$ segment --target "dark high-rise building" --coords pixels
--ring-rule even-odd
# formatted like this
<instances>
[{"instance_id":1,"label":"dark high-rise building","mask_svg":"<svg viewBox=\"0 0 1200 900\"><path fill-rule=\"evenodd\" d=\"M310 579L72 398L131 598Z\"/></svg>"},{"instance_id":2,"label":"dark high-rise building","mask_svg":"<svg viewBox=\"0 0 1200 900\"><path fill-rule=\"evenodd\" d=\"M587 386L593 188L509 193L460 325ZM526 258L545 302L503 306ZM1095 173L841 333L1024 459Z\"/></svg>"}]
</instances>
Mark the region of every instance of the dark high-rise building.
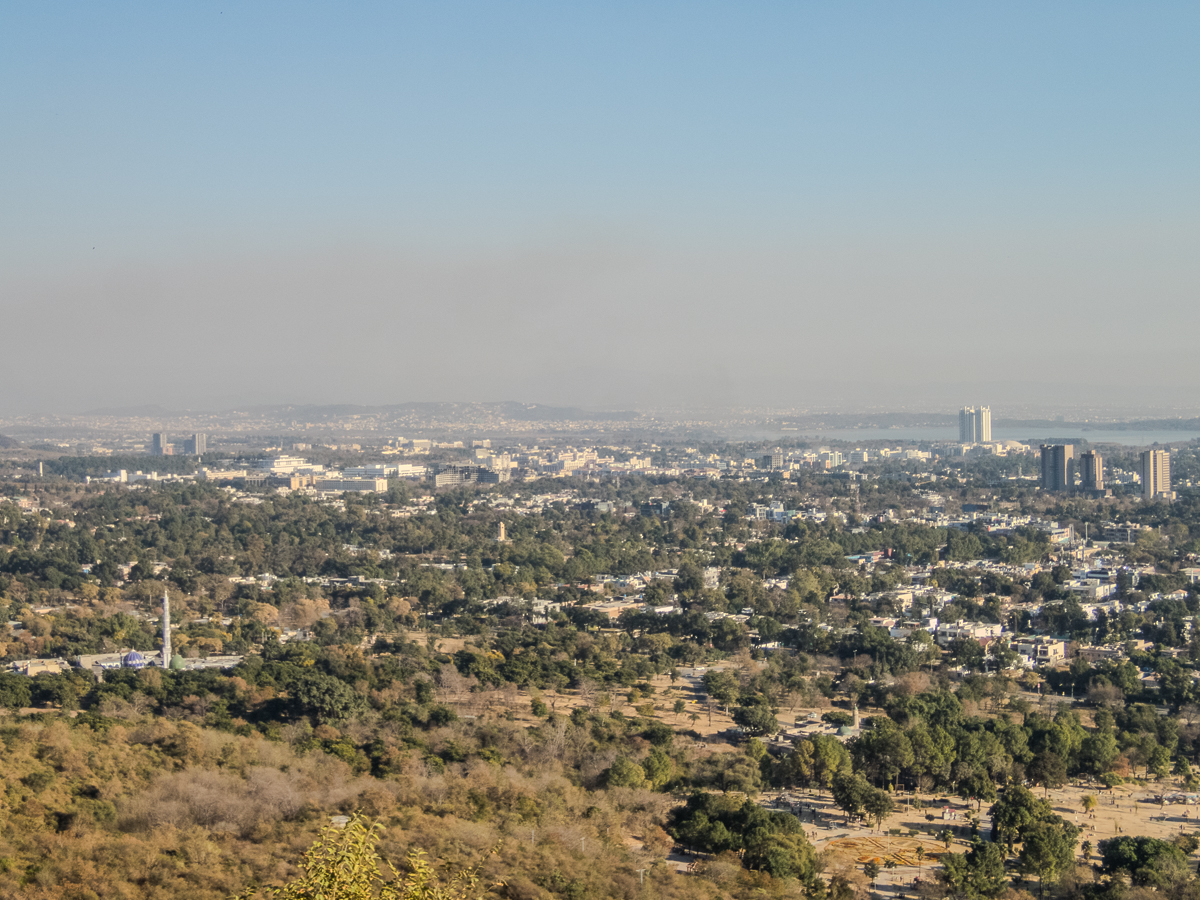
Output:
<instances>
[{"instance_id":1,"label":"dark high-rise building","mask_svg":"<svg viewBox=\"0 0 1200 900\"><path fill-rule=\"evenodd\" d=\"M189 455L202 456L206 451L206 435L202 433L196 433L184 442L185 452Z\"/></svg>"},{"instance_id":2,"label":"dark high-rise building","mask_svg":"<svg viewBox=\"0 0 1200 900\"><path fill-rule=\"evenodd\" d=\"M1095 493L1105 492L1103 461L1101 454L1096 451L1088 451L1081 454L1079 458L1079 471L1081 479L1081 491Z\"/></svg>"},{"instance_id":3,"label":"dark high-rise building","mask_svg":"<svg viewBox=\"0 0 1200 900\"><path fill-rule=\"evenodd\" d=\"M166 439L166 435L162 433L154 433L152 436L152 441L151 454L155 456L162 456L167 454L167 449L168 445Z\"/></svg>"},{"instance_id":4,"label":"dark high-rise building","mask_svg":"<svg viewBox=\"0 0 1200 900\"><path fill-rule=\"evenodd\" d=\"M1044 491L1053 492L1070 492L1073 488L1075 465L1074 445L1041 445L1041 486Z\"/></svg>"}]
</instances>

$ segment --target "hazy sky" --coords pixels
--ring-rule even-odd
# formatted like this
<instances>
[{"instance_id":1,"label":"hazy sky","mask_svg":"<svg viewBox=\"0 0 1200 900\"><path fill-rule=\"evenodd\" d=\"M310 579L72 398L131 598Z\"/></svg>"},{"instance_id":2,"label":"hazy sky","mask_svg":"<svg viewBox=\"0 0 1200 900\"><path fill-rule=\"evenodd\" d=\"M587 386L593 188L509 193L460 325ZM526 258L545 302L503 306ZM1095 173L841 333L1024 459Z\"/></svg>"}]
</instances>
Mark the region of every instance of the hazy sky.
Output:
<instances>
[{"instance_id":1,"label":"hazy sky","mask_svg":"<svg viewBox=\"0 0 1200 900\"><path fill-rule=\"evenodd\" d=\"M1200 405L1195 347L1200 312L1200 7L1197 3L744 3L454 3L28 3L0 2L0 413L157 403L210 409L246 403L509 399L587 405L907 405L1128 403Z\"/></svg>"}]
</instances>

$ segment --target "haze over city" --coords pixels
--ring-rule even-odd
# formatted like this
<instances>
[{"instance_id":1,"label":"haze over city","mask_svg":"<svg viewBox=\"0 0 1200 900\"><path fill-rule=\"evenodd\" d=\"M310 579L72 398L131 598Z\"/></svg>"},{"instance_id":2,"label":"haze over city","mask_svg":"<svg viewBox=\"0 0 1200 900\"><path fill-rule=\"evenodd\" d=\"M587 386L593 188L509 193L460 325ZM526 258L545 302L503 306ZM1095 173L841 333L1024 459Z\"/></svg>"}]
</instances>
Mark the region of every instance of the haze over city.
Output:
<instances>
[{"instance_id":1,"label":"haze over city","mask_svg":"<svg viewBox=\"0 0 1200 900\"><path fill-rule=\"evenodd\" d=\"M760 406L946 410L970 401L1069 412L1078 406L1195 415L1196 369L1184 365L1196 320L1200 71L1193 51L1200 10L1189 4L820 5L612 4L569 8L541 3L164 5L10 4L0 36L3 312L0 413L75 412L143 404L207 410L257 404L512 400L603 408Z\"/></svg>"}]
</instances>

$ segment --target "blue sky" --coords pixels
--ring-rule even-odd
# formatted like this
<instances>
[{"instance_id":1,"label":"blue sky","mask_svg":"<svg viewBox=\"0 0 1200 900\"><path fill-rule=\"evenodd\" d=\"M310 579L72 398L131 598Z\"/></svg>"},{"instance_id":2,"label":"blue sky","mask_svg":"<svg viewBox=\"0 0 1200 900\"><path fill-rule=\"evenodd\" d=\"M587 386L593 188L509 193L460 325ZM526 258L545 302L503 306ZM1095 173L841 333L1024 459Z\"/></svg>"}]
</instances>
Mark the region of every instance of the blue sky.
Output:
<instances>
[{"instance_id":1,"label":"blue sky","mask_svg":"<svg viewBox=\"0 0 1200 900\"><path fill-rule=\"evenodd\" d=\"M9 3L0 6L0 274L7 273L0 311L17 328L52 320L79 326L58 340L69 370L33 375L37 349L24 344L0 360L0 374L14 389L0 409L65 409L141 401L204 407L249 402L511 399L614 405L749 403L801 405L1036 401L1041 367L1056 365L1080 403L1137 398L1163 375L1129 360L1179 361L1158 406L1189 402L1198 381L1184 366L1197 319L1200 126L1200 8L1194 4L1036 3L289 4ZM145 366L172 376L180 337L205 350L206 369L144 382ZM311 339L330 352L302 353ZM597 368L579 366L581 345Z\"/></svg>"}]
</instances>

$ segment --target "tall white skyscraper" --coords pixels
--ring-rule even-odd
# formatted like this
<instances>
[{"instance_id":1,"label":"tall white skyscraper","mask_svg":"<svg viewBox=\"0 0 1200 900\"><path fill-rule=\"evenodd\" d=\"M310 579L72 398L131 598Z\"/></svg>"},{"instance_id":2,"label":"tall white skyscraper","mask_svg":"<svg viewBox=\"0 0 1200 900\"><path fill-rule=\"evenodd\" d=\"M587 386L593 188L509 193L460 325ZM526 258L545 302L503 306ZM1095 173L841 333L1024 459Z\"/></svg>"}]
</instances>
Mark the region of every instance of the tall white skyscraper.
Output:
<instances>
[{"instance_id":1,"label":"tall white skyscraper","mask_svg":"<svg viewBox=\"0 0 1200 900\"><path fill-rule=\"evenodd\" d=\"M1175 499L1171 487L1170 460L1170 451L1158 450L1148 450L1141 453L1141 472L1143 499L1149 501L1157 497L1161 497L1168 500Z\"/></svg>"},{"instance_id":2,"label":"tall white skyscraper","mask_svg":"<svg viewBox=\"0 0 1200 900\"><path fill-rule=\"evenodd\" d=\"M977 407L965 407L960 410L960 442L965 443L986 443L991 441L991 418L990 407L981 406Z\"/></svg>"},{"instance_id":3,"label":"tall white skyscraper","mask_svg":"<svg viewBox=\"0 0 1200 900\"><path fill-rule=\"evenodd\" d=\"M162 600L162 668L168 668L172 658L172 651L170 627L170 607L168 594L165 588Z\"/></svg>"}]
</instances>

